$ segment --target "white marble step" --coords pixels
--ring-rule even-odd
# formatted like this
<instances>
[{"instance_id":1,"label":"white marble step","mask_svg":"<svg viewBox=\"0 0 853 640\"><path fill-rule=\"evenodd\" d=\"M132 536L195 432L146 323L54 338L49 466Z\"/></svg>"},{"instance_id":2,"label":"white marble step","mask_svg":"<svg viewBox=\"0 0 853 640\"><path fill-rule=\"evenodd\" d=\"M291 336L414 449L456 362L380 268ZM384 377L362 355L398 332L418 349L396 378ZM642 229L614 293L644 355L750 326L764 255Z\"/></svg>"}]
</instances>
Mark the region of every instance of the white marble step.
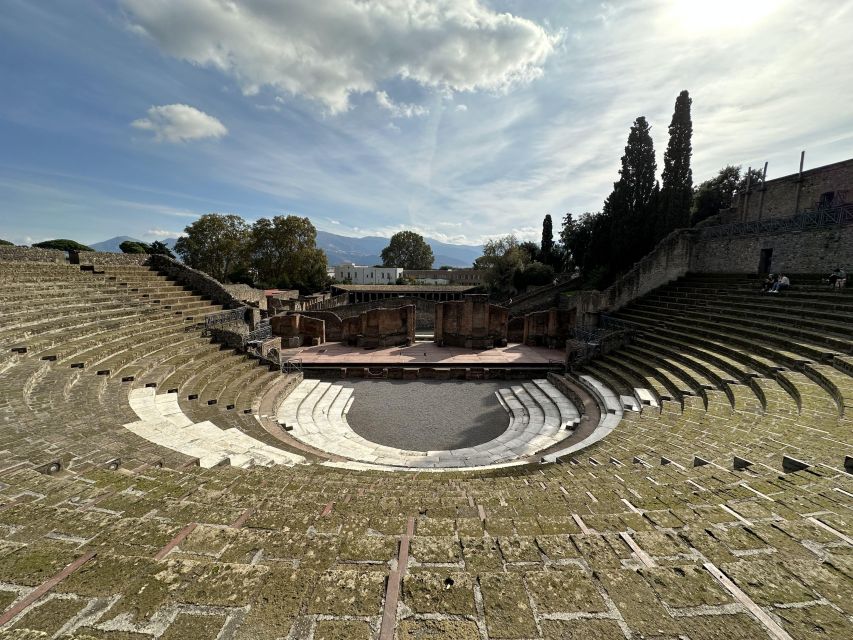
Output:
<instances>
[{"instance_id":1,"label":"white marble step","mask_svg":"<svg viewBox=\"0 0 853 640\"><path fill-rule=\"evenodd\" d=\"M561 416L562 427L572 429L580 422L580 415L578 410L571 401L546 379L536 379L531 381L544 392L557 406Z\"/></svg>"},{"instance_id":2,"label":"white marble step","mask_svg":"<svg viewBox=\"0 0 853 640\"><path fill-rule=\"evenodd\" d=\"M636 396L639 400L642 405L648 405L657 408L659 405L653 393L649 389L645 388L634 388Z\"/></svg>"},{"instance_id":3,"label":"white marble step","mask_svg":"<svg viewBox=\"0 0 853 640\"><path fill-rule=\"evenodd\" d=\"M276 449L234 428L223 430L210 421L195 423L181 410L177 394L155 394L155 388L142 388L132 390L129 395L129 403L141 420L124 425L129 430L154 443L199 459L201 466L207 468L220 464L226 460L233 466L247 467L253 464L294 464L305 461L303 457Z\"/></svg>"},{"instance_id":4,"label":"white marble step","mask_svg":"<svg viewBox=\"0 0 853 640\"><path fill-rule=\"evenodd\" d=\"M280 406L277 413L278 423L286 425L294 425L297 421L297 415L299 407L312 390L319 384L319 380L307 379L300 382L300 384L291 392Z\"/></svg>"}]
</instances>

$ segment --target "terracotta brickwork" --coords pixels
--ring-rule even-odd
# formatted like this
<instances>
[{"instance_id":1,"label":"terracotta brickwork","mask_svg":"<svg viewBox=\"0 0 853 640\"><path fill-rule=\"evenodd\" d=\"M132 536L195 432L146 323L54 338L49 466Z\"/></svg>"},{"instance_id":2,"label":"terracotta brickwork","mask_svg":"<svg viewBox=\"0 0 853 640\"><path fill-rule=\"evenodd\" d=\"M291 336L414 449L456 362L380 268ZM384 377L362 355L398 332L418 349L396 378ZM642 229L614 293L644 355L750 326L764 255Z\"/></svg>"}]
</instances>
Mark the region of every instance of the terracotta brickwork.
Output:
<instances>
[{"instance_id":1,"label":"terracotta brickwork","mask_svg":"<svg viewBox=\"0 0 853 640\"><path fill-rule=\"evenodd\" d=\"M325 324L323 320L309 317L296 313L295 314L281 315L272 317L270 321L273 334L287 340L293 338L299 338L304 345L317 345L325 342Z\"/></svg>"},{"instance_id":2,"label":"terracotta brickwork","mask_svg":"<svg viewBox=\"0 0 853 640\"><path fill-rule=\"evenodd\" d=\"M489 304L487 295L475 294L465 296L462 301L443 302L436 305L435 320L435 342L441 346L458 346L468 348L489 348L507 345L507 336L509 311L505 307Z\"/></svg>"},{"instance_id":3,"label":"terracotta brickwork","mask_svg":"<svg viewBox=\"0 0 853 640\"><path fill-rule=\"evenodd\" d=\"M416 308L411 305L392 309L372 309L355 316L342 319L341 328L341 341L354 346L370 348L413 344L415 337Z\"/></svg>"},{"instance_id":4,"label":"terracotta brickwork","mask_svg":"<svg viewBox=\"0 0 853 640\"><path fill-rule=\"evenodd\" d=\"M544 311L530 313L524 316L523 343L529 346L546 346L550 348L563 348L575 323L576 315L576 309L559 309L554 308Z\"/></svg>"}]
</instances>

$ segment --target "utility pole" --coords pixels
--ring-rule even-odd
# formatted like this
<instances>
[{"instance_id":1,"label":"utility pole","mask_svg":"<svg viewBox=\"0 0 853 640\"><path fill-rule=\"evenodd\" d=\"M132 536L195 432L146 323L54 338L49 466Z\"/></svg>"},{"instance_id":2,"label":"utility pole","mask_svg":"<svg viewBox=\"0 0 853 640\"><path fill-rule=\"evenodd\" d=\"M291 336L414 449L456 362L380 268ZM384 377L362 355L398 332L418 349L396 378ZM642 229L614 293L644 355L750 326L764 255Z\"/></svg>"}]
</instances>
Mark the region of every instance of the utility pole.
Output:
<instances>
[{"instance_id":1,"label":"utility pole","mask_svg":"<svg viewBox=\"0 0 853 640\"><path fill-rule=\"evenodd\" d=\"M800 206L802 186L802 176L804 161L805 150L801 150L801 154L797 182L795 202L794 215L798 214L800 210Z\"/></svg>"}]
</instances>

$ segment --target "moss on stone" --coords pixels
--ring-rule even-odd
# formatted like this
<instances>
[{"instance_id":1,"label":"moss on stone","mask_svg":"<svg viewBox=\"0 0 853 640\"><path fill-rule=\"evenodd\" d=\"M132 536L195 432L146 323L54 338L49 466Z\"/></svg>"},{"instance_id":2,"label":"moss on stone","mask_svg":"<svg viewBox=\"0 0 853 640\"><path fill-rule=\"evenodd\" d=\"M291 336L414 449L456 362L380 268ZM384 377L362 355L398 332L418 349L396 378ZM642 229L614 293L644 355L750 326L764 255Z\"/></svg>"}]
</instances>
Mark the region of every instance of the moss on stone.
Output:
<instances>
[{"instance_id":1,"label":"moss on stone","mask_svg":"<svg viewBox=\"0 0 853 640\"><path fill-rule=\"evenodd\" d=\"M467 615L476 613L474 602L473 580L468 574L452 571L443 572L437 571L412 571L403 578L403 599L407 606L417 613L434 613Z\"/></svg>"},{"instance_id":2,"label":"moss on stone","mask_svg":"<svg viewBox=\"0 0 853 640\"><path fill-rule=\"evenodd\" d=\"M379 614L384 593L385 581L385 572L350 570L332 570L326 572L320 577L309 604L309 612L314 613L336 615L371 616Z\"/></svg>"},{"instance_id":3,"label":"moss on stone","mask_svg":"<svg viewBox=\"0 0 853 640\"><path fill-rule=\"evenodd\" d=\"M531 595L540 613L570 612L601 612L606 611L606 605L592 580L583 570L573 567L567 567L559 570L530 572L525 573L524 577Z\"/></svg>"}]
</instances>

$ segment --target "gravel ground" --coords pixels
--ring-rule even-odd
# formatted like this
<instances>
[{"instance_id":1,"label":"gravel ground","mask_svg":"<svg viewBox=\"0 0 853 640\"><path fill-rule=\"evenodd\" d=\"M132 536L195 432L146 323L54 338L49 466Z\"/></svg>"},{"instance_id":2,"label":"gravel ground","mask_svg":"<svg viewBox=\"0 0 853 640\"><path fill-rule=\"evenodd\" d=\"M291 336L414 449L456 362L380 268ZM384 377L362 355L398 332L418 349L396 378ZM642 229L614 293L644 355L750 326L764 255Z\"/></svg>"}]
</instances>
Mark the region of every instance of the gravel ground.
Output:
<instances>
[{"instance_id":1,"label":"gravel ground","mask_svg":"<svg viewBox=\"0 0 853 640\"><path fill-rule=\"evenodd\" d=\"M497 437L508 428L509 417L494 395L497 390L506 387L507 383L459 381L342 381L343 385L354 389L354 400L348 415L348 423L358 434L371 441L396 448L421 451L455 449L481 444Z\"/></svg>"}]
</instances>

